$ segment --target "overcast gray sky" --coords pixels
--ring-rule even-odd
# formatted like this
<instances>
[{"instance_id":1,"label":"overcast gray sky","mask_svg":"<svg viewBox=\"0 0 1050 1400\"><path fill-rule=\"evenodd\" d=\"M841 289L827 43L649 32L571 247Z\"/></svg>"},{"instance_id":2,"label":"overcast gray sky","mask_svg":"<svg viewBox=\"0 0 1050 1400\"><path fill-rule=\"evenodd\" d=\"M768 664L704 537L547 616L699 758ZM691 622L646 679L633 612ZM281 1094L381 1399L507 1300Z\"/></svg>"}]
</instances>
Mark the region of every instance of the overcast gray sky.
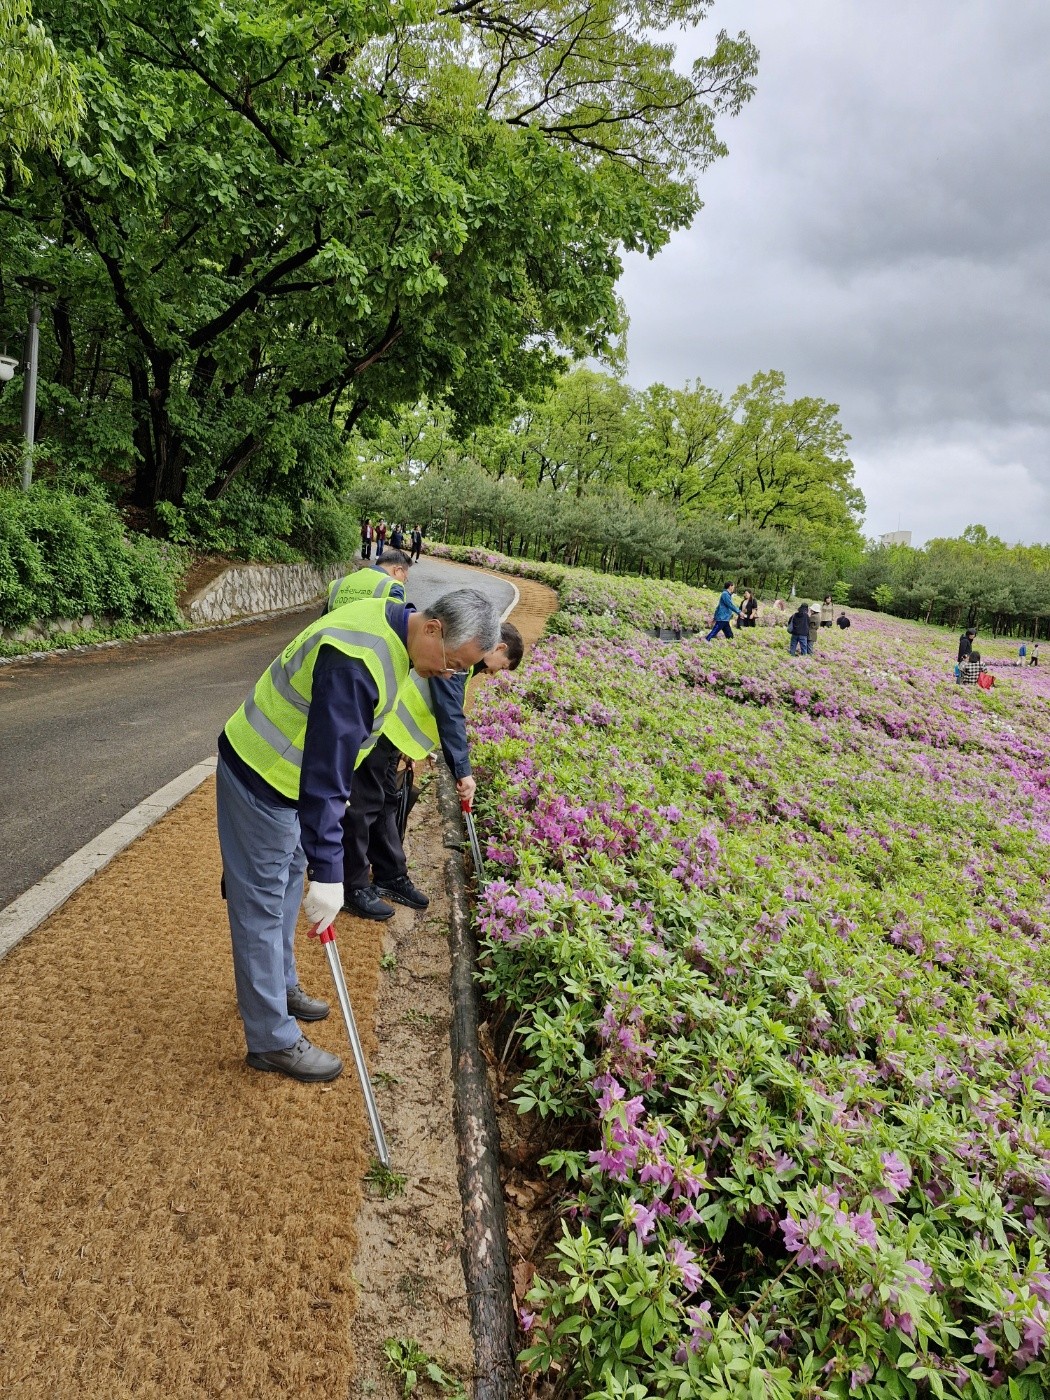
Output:
<instances>
[{"instance_id":1,"label":"overcast gray sky","mask_svg":"<svg viewBox=\"0 0 1050 1400\"><path fill-rule=\"evenodd\" d=\"M789 396L814 395L839 404L860 486L867 500L866 534L911 528L915 543L980 522L1010 541L1050 541L1050 2L1036 0L716 0L710 20L682 45L681 56L708 50L718 29L746 30L761 50L756 95L739 117L720 128L731 152L702 178L702 213L653 261L630 256L621 286L631 320L628 377L634 386L698 379L726 394L760 370L784 369Z\"/></svg>"}]
</instances>

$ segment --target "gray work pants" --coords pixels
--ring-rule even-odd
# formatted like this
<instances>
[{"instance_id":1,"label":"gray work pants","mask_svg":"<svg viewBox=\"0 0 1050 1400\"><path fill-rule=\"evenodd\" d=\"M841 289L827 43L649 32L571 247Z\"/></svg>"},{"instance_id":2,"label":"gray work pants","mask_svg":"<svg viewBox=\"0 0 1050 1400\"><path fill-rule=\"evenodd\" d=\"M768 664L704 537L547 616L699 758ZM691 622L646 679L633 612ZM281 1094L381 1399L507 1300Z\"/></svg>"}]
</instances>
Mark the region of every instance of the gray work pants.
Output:
<instances>
[{"instance_id":1,"label":"gray work pants","mask_svg":"<svg viewBox=\"0 0 1050 1400\"><path fill-rule=\"evenodd\" d=\"M258 1054L286 1049L297 1042L301 1033L296 1020L288 1014L287 991L298 983L293 948L296 920L303 895L306 860L300 844L299 816L295 808L270 806L255 796L236 777L220 756L216 776L217 816L231 934L237 999L249 1052Z\"/></svg>"}]
</instances>

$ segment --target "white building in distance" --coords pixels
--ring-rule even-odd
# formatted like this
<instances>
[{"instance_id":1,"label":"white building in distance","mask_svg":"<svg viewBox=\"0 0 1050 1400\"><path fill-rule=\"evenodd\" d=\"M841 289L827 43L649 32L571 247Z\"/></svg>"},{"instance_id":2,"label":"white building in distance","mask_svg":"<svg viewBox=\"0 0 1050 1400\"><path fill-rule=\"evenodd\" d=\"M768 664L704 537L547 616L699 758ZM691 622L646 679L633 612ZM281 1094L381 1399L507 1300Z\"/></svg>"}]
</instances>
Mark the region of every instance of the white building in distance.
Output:
<instances>
[{"instance_id":1,"label":"white building in distance","mask_svg":"<svg viewBox=\"0 0 1050 1400\"><path fill-rule=\"evenodd\" d=\"M885 546L900 545L911 546L912 532L909 530L897 530L891 532L885 533L880 536L880 544Z\"/></svg>"}]
</instances>

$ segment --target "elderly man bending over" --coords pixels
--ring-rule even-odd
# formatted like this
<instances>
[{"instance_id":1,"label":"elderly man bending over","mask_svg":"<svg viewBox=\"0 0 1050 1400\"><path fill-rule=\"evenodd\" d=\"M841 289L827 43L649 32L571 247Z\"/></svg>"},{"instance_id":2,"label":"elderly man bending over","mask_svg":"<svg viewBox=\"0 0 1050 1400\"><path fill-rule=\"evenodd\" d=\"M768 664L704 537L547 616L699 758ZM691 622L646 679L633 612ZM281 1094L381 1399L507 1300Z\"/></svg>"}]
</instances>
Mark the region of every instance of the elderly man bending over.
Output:
<instances>
[{"instance_id":1,"label":"elderly man bending over","mask_svg":"<svg viewBox=\"0 0 1050 1400\"><path fill-rule=\"evenodd\" d=\"M236 991L251 1067L309 1082L334 1079L342 1070L341 1059L311 1044L295 1022L324 1019L330 1008L300 988L292 946L300 902L312 925L331 925L343 903L342 817L351 791L354 771L373 746L412 667L421 677L445 676L473 666L500 641L498 611L479 591L465 588L448 593L420 613L399 602L376 599L340 607L305 628L272 663L220 735L217 774L217 816L233 948ZM303 873L311 881L303 899Z\"/></svg>"}]
</instances>

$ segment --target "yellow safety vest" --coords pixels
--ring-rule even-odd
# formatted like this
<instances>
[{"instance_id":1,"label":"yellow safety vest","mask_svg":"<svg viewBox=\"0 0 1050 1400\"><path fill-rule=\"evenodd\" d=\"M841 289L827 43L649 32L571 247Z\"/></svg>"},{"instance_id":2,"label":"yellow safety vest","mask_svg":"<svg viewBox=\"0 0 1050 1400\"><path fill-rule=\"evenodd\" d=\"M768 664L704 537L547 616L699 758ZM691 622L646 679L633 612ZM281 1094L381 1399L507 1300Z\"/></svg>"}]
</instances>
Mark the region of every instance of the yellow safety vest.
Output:
<instances>
[{"instance_id":1,"label":"yellow safety vest","mask_svg":"<svg viewBox=\"0 0 1050 1400\"><path fill-rule=\"evenodd\" d=\"M429 681L412 670L398 693L395 705L385 719L382 730L383 737L413 760L421 760L438 747L440 740L433 705Z\"/></svg>"},{"instance_id":2,"label":"yellow safety vest","mask_svg":"<svg viewBox=\"0 0 1050 1400\"><path fill-rule=\"evenodd\" d=\"M386 602L382 599L353 603L326 614L299 633L261 676L249 697L228 722L224 730L232 747L244 762L280 793L292 800L298 799L305 736L311 700L314 670L323 646L330 646L365 663L380 693L370 736L358 753L356 766L371 752L409 674L410 662L406 648L386 617Z\"/></svg>"},{"instance_id":3,"label":"yellow safety vest","mask_svg":"<svg viewBox=\"0 0 1050 1400\"><path fill-rule=\"evenodd\" d=\"M329 587L328 593L327 612L355 602L371 599L405 602L405 591L401 583L380 569L367 566L333 581Z\"/></svg>"}]
</instances>

